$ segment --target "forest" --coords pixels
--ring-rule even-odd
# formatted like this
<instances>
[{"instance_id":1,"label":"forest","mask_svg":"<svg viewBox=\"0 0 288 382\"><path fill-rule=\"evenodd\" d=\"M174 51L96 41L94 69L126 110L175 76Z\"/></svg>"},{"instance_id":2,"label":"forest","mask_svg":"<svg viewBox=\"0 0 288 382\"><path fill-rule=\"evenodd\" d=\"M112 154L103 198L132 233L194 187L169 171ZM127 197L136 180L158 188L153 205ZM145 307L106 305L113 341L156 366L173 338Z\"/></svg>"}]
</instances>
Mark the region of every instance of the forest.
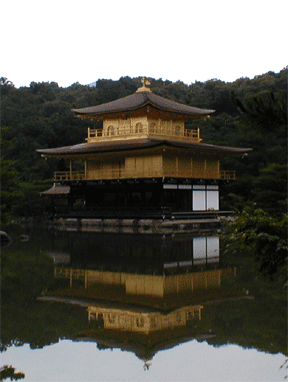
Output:
<instances>
[{"instance_id":1,"label":"forest","mask_svg":"<svg viewBox=\"0 0 288 382\"><path fill-rule=\"evenodd\" d=\"M222 170L236 170L237 180L226 186L221 202L221 210L243 209L247 205L255 205L272 215L279 216L286 212L287 190L287 80L288 66L278 73L270 72L250 78L240 78L229 84L217 79L212 79L205 82L197 82L187 85L180 81L174 82L166 80L149 78L151 90L156 94L172 100L192 106L216 110L207 121L196 121L188 123L187 127L200 127L203 142L219 145L252 148L253 150L248 156L223 158ZM53 182L53 172L60 169L61 161L54 158L43 159L35 150L83 143L87 135L87 127L100 128L102 123L83 120L75 117L71 109L92 106L111 101L132 94L141 84L141 78L122 77L118 81L100 79L92 86L75 83L66 88L59 87L56 82L31 82L30 86L17 88L13 84L13 79L0 78L1 94L1 213L3 225L13 218L42 216L48 207L47 201L39 196L40 192L50 188Z\"/></svg>"}]
</instances>

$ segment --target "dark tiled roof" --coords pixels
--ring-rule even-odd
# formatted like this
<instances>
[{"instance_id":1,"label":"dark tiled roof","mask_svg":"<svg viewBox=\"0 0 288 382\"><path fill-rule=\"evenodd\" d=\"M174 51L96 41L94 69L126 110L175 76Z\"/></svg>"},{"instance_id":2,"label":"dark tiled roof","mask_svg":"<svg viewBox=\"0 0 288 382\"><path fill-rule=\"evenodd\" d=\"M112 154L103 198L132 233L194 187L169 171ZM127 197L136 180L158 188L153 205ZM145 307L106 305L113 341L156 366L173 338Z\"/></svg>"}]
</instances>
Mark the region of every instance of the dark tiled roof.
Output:
<instances>
[{"instance_id":1,"label":"dark tiled roof","mask_svg":"<svg viewBox=\"0 0 288 382\"><path fill-rule=\"evenodd\" d=\"M73 109L77 116L81 117L85 117L87 115L91 116L92 115L94 116L106 114L136 110L144 106L149 104L160 110L178 113L185 115L189 115L192 117L204 117L214 112L214 110L209 110L198 108L175 102L171 100L167 99L148 91L139 92L114 101L96 106L79 109Z\"/></svg>"},{"instance_id":2,"label":"dark tiled roof","mask_svg":"<svg viewBox=\"0 0 288 382\"><path fill-rule=\"evenodd\" d=\"M68 195L70 192L70 186L53 186L53 187L47 190L40 193L40 195Z\"/></svg>"},{"instance_id":3,"label":"dark tiled roof","mask_svg":"<svg viewBox=\"0 0 288 382\"><path fill-rule=\"evenodd\" d=\"M225 155L226 154L243 154L252 150L249 148L240 148L220 146L215 145L191 142L172 141L151 139L147 138L148 139L135 140L89 143L84 143L72 146L61 147L57 148L37 150L41 154L49 156L68 156L89 154L119 151L136 150L156 147L165 145L169 147L189 149L198 153L205 153Z\"/></svg>"}]
</instances>

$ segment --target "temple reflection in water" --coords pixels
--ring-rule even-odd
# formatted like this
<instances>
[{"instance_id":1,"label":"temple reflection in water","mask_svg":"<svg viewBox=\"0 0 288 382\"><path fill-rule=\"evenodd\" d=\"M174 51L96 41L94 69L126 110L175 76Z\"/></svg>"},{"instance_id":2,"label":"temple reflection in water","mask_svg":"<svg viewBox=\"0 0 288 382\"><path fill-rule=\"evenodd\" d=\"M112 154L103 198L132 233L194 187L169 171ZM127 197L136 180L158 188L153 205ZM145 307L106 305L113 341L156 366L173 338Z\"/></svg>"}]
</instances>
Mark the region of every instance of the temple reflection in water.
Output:
<instances>
[{"instance_id":1,"label":"temple reflection in water","mask_svg":"<svg viewBox=\"0 0 288 382\"><path fill-rule=\"evenodd\" d=\"M81 252L72 251L69 265L67 262L68 253L65 256L56 250L52 255L56 264L54 271L55 281L62 282L61 287L53 291L53 296L67 302L78 303L86 307L91 330L78 333L77 340L95 341L99 349L116 348L134 352L137 356L145 361L151 360L157 351L173 347L181 343L195 339L202 340L215 336L212 329L199 324L205 312L205 304L234 295L222 282L236 275L236 269L222 266L220 259L219 236L163 235L147 235L137 238L133 235L106 236L93 234L87 241ZM104 239L106 246L102 245Z\"/></svg>"}]
</instances>

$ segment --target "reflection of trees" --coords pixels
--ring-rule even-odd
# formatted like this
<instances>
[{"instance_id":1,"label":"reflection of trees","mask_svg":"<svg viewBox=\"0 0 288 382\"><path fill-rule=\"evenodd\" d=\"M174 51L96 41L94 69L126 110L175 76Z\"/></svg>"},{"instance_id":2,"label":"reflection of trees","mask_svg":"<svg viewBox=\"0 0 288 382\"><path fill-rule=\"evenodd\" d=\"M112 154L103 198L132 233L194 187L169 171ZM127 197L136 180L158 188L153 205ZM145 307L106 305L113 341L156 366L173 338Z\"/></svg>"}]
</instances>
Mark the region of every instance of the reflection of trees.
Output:
<instances>
[{"instance_id":1,"label":"reflection of trees","mask_svg":"<svg viewBox=\"0 0 288 382\"><path fill-rule=\"evenodd\" d=\"M98 276L107 281L113 272L114 280L119 276L119 272L102 271L102 275L91 273L91 288L85 289L85 277L77 283L75 279L70 289L70 279L57 279L59 291L50 290L50 294L63 296L69 299L85 301L88 292L93 293L88 297L104 301L122 304L121 310L130 310L132 305L136 310L140 307L153 309L164 316L174 312L177 322L177 309L198 304L204 307L201 320L192 320L181 327L169 327L146 334L139 332L104 329L104 319L93 320L89 323L87 319L87 308L89 304L81 306L48 301L35 301L35 296L50 285L47 279L53 276L51 259L42 257L38 241L42 241L41 237L34 239L29 232L30 240L24 244L13 240L11 247L3 249L8 253L3 253L2 270L2 279L5 284L3 291L7 297L2 307L2 350L13 345L30 344L31 348L39 348L55 343L64 338L76 339L80 340L84 338L96 342L99 349L113 348L117 347L132 352L142 359L149 360L159 350L168 349L184 341L184 337L188 340L205 338L207 342L219 346L229 343L234 343L249 348L254 348L273 353L286 352L286 298L284 288L260 278L253 273L252 260L249 256L244 257L239 251L225 255L230 264L237 265L237 274L232 271L223 274L224 269L203 270L201 277L196 274L202 271L197 267L198 272L188 272L178 269L178 273L165 275L166 281L174 285L174 292L163 296L146 296L138 292L148 290L153 286L149 274L144 275L132 273L128 290L133 293L127 294L123 285L102 285L96 280ZM248 289L255 299L245 293L242 289ZM176 258L171 256L168 260L172 263ZM219 280L218 270L222 272L220 284ZM142 289L143 279L147 288ZM192 293L192 278L195 287ZM155 280L162 276L155 274ZM61 246L65 244L61 236ZM211 275L211 283L206 275ZM196 291L196 279L199 287ZM224 264L223 256L220 264ZM119 258L117 266L121 265ZM33 275L27 279L27 274ZM96 282L93 286L93 277ZM124 263L127 259L123 256Z\"/></svg>"},{"instance_id":2,"label":"reflection of trees","mask_svg":"<svg viewBox=\"0 0 288 382\"><path fill-rule=\"evenodd\" d=\"M85 308L64 304L45 302L41 302L35 301L28 304L11 304L3 306L1 310L1 350L4 351L9 347L14 345L21 346L28 343L32 349L38 349L51 344L56 343L63 338L73 338L75 331L89 328Z\"/></svg>"},{"instance_id":3,"label":"reflection of trees","mask_svg":"<svg viewBox=\"0 0 288 382\"><path fill-rule=\"evenodd\" d=\"M15 368L11 366L4 365L1 369L0 367L0 380L2 381L5 379L10 378L10 380L17 380L25 378L25 374L21 372L16 373L15 370Z\"/></svg>"},{"instance_id":4,"label":"reflection of trees","mask_svg":"<svg viewBox=\"0 0 288 382\"><path fill-rule=\"evenodd\" d=\"M221 346L229 343L233 344L237 344L245 348L253 348L273 354L280 352L286 355L287 349L287 345L286 341L287 335L286 318L287 314L285 296L281 300L278 295L278 301L266 295L265 298L263 289L259 295L253 299L241 299L233 301L222 302L205 306L205 314L202 321L206 325L211 325L216 336L207 341L214 345Z\"/></svg>"},{"instance_id":5,"label":"reflection of trees","mask_svg":"<svg viewBox=\"0 0 288 382\"><path fill-rule=\"evenodd\" d=\"M279 297L276 305L273 296L268 297L265 291L267 282L257 299L241 299L217 301L203 304L205 314L202 315L202 320L197 322L197 329L193 329L196 321L192 320L192 328L181 328L172 331L168 328L165 332L166 339L179 344L179 337L190 334L194 338L201 334L205 328L211 328L216 336L205 341L220 346L228 343L234 343L249 348L254 348L273 353L281 352L285 353L286 349L286 319L286 302L284 294L282 301ZM32 348L40 348L57 342L62 338L87 338L96 340L98 345L104 347L115 347L117 342L119 347L126 343L127 350L135 352L135 341L139 343L139 355L147 355L143 334L132 332L130 337L129 332L124 333L104 330L103 326L96 322L88 322L86 308L73 305L39 301L25 306L13 305L2 307L2 347L11 346L18 338L18 345L29 343ZM158 351L156 344L160 338L157 331L153 333L155 346L153 351Z\"/></svg>"}]
</instances>

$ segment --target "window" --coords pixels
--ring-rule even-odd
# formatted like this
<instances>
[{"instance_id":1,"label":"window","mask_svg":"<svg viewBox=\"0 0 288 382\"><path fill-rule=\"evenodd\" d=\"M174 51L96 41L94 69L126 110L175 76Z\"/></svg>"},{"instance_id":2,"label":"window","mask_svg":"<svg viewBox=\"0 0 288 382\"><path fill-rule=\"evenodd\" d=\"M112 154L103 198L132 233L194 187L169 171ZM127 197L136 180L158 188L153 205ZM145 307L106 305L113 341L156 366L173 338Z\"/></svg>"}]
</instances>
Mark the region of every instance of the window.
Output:
<instances>
[{"instance_id":1,"label":"window","mask_svg":"<svg viewBox=\"0 0 288 382\"><path fill-rule=\"evenodd\" d=\"M181 316L180 312L177 312L176 315L176 322L180 323L181 321Z\"/></svg>"},{"instance_id":2,"label":"window","mask_svg":"<svg viewBox=\"0 0 288 382\"><path fill-rule=\"evenodd\" d=\"M144 325L144 318L142 317L137 317L136 319L136 323L137 327L143 327Z\"/></svg>"},{"instance_id":3,"label":"window","mask_svg":"<svg viewBox=\"0 0 288 382\"><path fill-rule=\"evenodd\" d=\"M115 135L115 132L114 127L115 126L111 125L108 127L108 135L113 136L111 135Z\"/></svg>"},{"instance_id":4,"label":"window","mask_svg":"<svg viewBox=\"0 0 288 382\"><path fill-rule=\"evenodd\" d=\"M157 318L155 317L151 317L150 319L150 323L152 328L156 328L157 326Z\"/></svg>"},{"instance_id":5,"label":"window","mask_svg":"<svg viewBox=\"0 0 288 382\"><path fill-rule=\"evenodd\" d=\"M156 124L152 122L152 123L149 124L149 132L151 133L155 133L156 131Z\"/></svg>"},{"instance_id":6,"label":"window","mask_svg":"<svg viewBox=\"0 0 288 382\"><path fill-rule=\"evenodd\" d=\"M142 123L137 123L136 126L135 132L138 133L143 133L143 127Z\"/></svg>"},{"instance_id":7,"label":"window","mask_svg":"<svg viewBox=\"0 0 288 382\"><path fill-rule=\"evenodd\" d=\"M181 130L180 126L176 126L175 129L175 135L179 135L178 136L180 135L180 130Z\"/></svg>"},{"instance_id":8,"label":"window","mask_svg":"<svg viewBox=\"0 0 288 382\"><path fill-rule=\"evenodd\" d=\"M194 311L189 311L186 313L186 317L187 321L195 319L194 318Z\"/></svg>"},{"instance_id":9,"label":"window","mask_svg":"<svg viewBox=\"0 0 288 382\"><path fill-rule=\"evenodd\" d=\"M109 323L115 323L116 321L116 315L111 313L109 313L108 318Z\"/></svg>"}]
</instances>

